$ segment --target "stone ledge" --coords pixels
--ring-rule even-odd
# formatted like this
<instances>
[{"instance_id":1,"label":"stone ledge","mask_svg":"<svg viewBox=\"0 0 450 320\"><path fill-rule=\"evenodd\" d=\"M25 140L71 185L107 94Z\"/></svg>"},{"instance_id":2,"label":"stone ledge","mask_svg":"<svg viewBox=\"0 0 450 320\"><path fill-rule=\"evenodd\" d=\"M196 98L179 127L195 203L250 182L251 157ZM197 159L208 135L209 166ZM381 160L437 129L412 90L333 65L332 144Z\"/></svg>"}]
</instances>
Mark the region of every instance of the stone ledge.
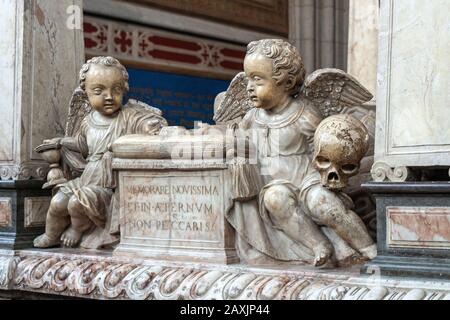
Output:
<instances>
[{"instance_id":1,"label":"stone ledge","mask_svg":"<svg viewBox=\"0 0 450 320\"><path fill-rule=\"evenodd\" d=\"M71 250L58 250L42 251L38 250L6 251L0 252L0 288L6 290L19 290L39 293L96 299L131 299L135 300L148 299L168 300L177 299L202 300L206 299L231 300L235 299L248 300L260 299L305 300L403 300L407 299L434 300L450 300L450 281L420 280L409 278L395 278L372 276L361 276L354 270L316 270L309 267L299 266L255 267L240 265L220 265L161 262L111 257L110 253L96 254Z\"/></svg>"}]
</instances>

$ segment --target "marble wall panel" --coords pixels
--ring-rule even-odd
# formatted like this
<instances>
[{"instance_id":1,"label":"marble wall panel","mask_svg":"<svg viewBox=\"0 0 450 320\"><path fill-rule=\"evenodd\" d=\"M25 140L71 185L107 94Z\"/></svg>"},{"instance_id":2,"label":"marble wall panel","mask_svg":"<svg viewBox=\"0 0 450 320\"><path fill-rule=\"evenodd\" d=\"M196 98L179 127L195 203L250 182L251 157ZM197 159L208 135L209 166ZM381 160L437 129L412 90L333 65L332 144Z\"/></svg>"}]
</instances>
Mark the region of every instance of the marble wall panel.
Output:
<instances>
[{"instance_id":1,"label":"marble wall panel","mask_svg":"<svg viewBox=\"0 0 450 320\"><path fill-rule=\"evenodd\" d=\"M24 227L26 228L31 227L35 227L44 226L45 224L47 211L49 207L51 198L49 197L26 197L24 200Z\"/></svg>"},{"instance_id":2,"label":"marble wall panel","mask_svg":"<svg viewBox=\"0 0 450 320\"><path fill-rule=\"evenodd\" d=\"M377 130L375 160L387 163L390 167L409 166L450 166L450 109L447 104L450 99L449 83L450 75L449 59L450 53L450 42L448 12L450 12L450 2L445 0L426 1L416 0L382 0L381 4L377 106Z\"/></svg>"},{"instance_id":3,"label":"marble wall panel","mask_svg":"<svg viewBox=\"0 0 450 320\"><path fill-rule=\"evenodd\" d=\"M0 121L0 136L2 140L0 144L0 161L10 161L14 159L13 151L14 139L9 138L14 136L14 114L15 99L14 80L17 69L15 58L16 56L16 42L17 24L16 26L17 18L15 14L16 10L16 3L13 1L0 1L0 30L2 30L2 38L0 42L0 75L0 92L3 96L0 100L0 113L2 116L2 121Z\"/></svg>"},{"instance_id":4,"label":"marble wall panel","mask_svg":"<svg viewBox=\"0 0 450 320\"><path fill-rule=\"evenodd\" d=\"M446 207L386 207L387 223L387 245L390 247L413 248L429 248L450 249L450 208Z\"/></svg>"},{"instance_id":5,"label":"marble wall panel","mask_svg":"<svg viewBox=\"0 0 450 320\"><path fill-rule=\"evenodd\" d=\"M46 0L21 1L4 0L0 2L0 26L3 32L0 47L0 90L2 97L0 104L0 113L2 117L0 124L0 176L1 180L38 178L42 179L48 166L34 150L45 139L63 135L68 111L68 105L73 91L77 84L78 72L84 60L84 51L82 29L82 0L64 0L60 1ZM70 23L78 20L78 24Z\"/></svg>"},{"instance_id":6,"label":"marble wall panel","mask_svg":"<svg viewBox=\"0 0 450 320\"><path fill-rule=\"evenodd\" d=\"M11 226L12 220L12 203L10 198L5 197L1 197L0 200L0 226L5 227Z\"/></svg>"},{"instance_id":7,"label":"marble wall panel","mask_svg":"<svg viewBox=\"0 0 450 320\"><path fill-rule=\"evenodd\" d=\"M165 244L169 241L192 242L204 241L209 242L220 242L220 233L215 232L219 229L218 218L222 206L220 176L203 176L175 174L171 175L154 176L150 175L124 177L124 204L127 213L124 228L124 238L136 239L146 237Z\"/></svg>"},{"instance_id":8,"label":"marble wall panel","mask_svg":"<svg viewBox=\"0 0 450 320\"><path fill-rule=\"evenodd\" d=\"M32 2L30 10L32 11L30 24L31 30L29 42L31 59L29 67L32 85L30 93L31 97L30 101L31 127L29 132L30 146L30 159L37 160L42 159L34 150L43 140L56 136L62 136L64 133L70 99L73 91L77 84L77 76L83 60L83 52L79 42L82 37L81 30L71 30L67 24L69 17L67 10L69 6L79 3L79 1L68 0L58 1L39 0Z\"/></svg>"},{"instance_id":9,"label":"marble wall panel","mask_svg":"<svg viewBox=\"0 0 450 320\"><path fill-rule=\"evenodd\" d=\"M225 217L225 209L228 189L230 184L225 170L197 170L185 172L171 169L165 171L150 169L134 171L119 171L119 178L121 241L113 254L160 259L226 263L237 259L234 247L234 234ZM149 161L146 166L158 166L162 163ZM168 167L163 162L162 166Z\"/></svg>"}]
</instances>

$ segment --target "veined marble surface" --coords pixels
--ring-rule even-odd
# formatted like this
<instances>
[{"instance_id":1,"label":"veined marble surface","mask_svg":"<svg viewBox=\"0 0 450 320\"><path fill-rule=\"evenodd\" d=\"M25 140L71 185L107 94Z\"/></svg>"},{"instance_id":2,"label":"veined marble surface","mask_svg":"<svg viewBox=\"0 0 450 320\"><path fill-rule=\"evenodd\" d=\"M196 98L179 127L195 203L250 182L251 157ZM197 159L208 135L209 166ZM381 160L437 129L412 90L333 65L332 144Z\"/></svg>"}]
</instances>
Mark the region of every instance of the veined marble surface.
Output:
<instances>
[{"instance_id":1,"label":"veined marble surface","mask_svg":"<svg viewBox=\"0 0 450 320\"><path fill-rule=\"evenodd\" d=\"M77 84L78 72L84 60L82 29L72 29L67 25L71 15L67 12L70 5L78 5L81 9L81 0L65 0L59 1L47 0L25 1L5 0L0 2L0 27L4 30L0 47L0 90L2 97L0 104L0 113L3 117L0 126L0 178L4 180L15 179L44 178L47 165L34 150L43 140L64 134L69 102L73 91Z\"/></svg>"},{"instance_id":2,"label":"veined marble surface","mask_svg":"<svg viewBox=\"0 0 450 320\"><path fill-rule=\"evenodd\" d=\"M450 208L444 207L387 207L387 243L390 247L411 248L429 248L450 249Z\"/></svg>"},{"instance_id":3,"label":"veined marble surface","mask_svg":"<svg viewBox=\"0 0 450 320\"><path fill-rule=\"evenodd\" d=\"M377 89L377 66L378 44L379 0L350 0L349 21L348 61L347 72L356 78L375 96Z\"/></svg>"},{"instance_id":4,"label":"veined marble surface","mask_svg":"<svg viewBox=\"0 0 450 320\"><path fill-rule=\"evenodd\" d=\"M0 143L0 161L12 161L14 158L14 139L4 139L12 136L14 129L14 121L15 115L14 111L15 99L15 87L14 80L16 73L16 68L21 67L16 64L15 58L17 47L16 37L17 29L20 25L17 25L17 18L15 13L16 9L16 5L15 1L0 1L0 27L2 31L2 41L0 41L0 91L2 94L2 99L0 99L0 113L2 116L2 121L0 121L0 136L3 138Z\"/></svg>"},{"instance_id":5,"label":"veined marble surface","mask_svg":"<svg viewBox=\"0 0 450 320\"><path fill-rule=\"evenodd\" d=\"M387 163L391 168L405 166L450 166L450 109L448 104L450 100L449 82L450 76L449 58L450 54L450 23L448 17L450 10L450 2L445 0L426 1L416 0L381 0L381 6L379 48L378 89L377 98L377 130L375 154L375 161Z\"/></svg>"}]
</instances>

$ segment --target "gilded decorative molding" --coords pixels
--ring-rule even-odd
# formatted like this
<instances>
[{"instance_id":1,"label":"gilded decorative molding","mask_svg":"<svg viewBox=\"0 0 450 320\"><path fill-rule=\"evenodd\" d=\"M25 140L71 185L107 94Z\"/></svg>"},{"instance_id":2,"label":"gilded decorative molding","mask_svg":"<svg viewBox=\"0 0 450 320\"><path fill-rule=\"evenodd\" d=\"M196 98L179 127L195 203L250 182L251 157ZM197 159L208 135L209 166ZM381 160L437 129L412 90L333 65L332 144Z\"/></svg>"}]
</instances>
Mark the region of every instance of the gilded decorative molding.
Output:
<instances>
[{"instance_id":1,"label":"gilded decorative molding","mask_svg":"<svg viewBox=\"0 0 450 320\"><path fill-rule=\"evenodd\" d=\"M180 265L158 262L151 264L140 264L133 261L121 261L115 258L69 254L27 252L19 252L20 260L16 268L11 289L97 299L132 299L136 300L149 299L167 300L178 299L200 300L205 299L219 299L230 300L239 299L252 300L256 299L311 300L402 300L410 299L429 300L443 300L450 299L450 282L437 282L431 283L423 281L378 279L329 273L325 274L296 269L284 271L237 266L201 265ZM8 268L0 268L0 279L5 279L6 274L10 277L10 271L16 260L7 260Z\"/></svg>"},{"instance_id":2,"label":"gilded decorative molding","mask_svg":"<svg viewBox=\"0 0 450 320\"><path fill-rule=\"evenodd\" d=\"M399 166L393 168L386 163L381 161L378 161L373 164L371 171L372 178L377 182L389 181L392 182L404 182L408 180L411 176L411 172L409 168L404 166Z\"/></svg>"}]
</instances>

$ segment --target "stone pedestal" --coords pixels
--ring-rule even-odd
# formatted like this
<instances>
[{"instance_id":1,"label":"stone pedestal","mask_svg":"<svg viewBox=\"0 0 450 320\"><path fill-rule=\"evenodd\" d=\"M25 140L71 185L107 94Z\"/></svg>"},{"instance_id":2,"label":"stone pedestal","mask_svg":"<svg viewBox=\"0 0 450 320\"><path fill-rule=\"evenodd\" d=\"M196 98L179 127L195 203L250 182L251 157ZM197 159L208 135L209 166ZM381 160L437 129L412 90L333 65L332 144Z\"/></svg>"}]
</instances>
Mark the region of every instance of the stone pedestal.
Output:
<instances>
[{"instance_id":1,"label":"stone pedestal","mask_svg":"<svg viewBox=\"0 0 450 320\"><path fill-rule=\"evenodd\" d=\"M220 154L220 159L159 159L164 153L162 149L171 150L170 141L165 144L161 138L161 148L154 142L160 137L126 136L117 140L113 145L115 157L113 167L118 173L118 185L120 204L121 241L114 252L114 256L128 256L148 258L160 260L174 260L228 264L239 261L234 244L234 231L226 220L225 213L231 202L231 178L228 168ZM140 158L150 159L132 159L139 154Z\"/></svg>"},{"instance_id":2,"label":"stone pedestal","mask_svg":"<svg viewBox=\"0 0 450 320\"><path fill-rule=\"evenodd\" d=\"M372 178L377 182L366 185L367 189L375 195L377 208L378 257L363 268L363 272L378 271L382 274L401 276L417 276L450 278L450 186L446 172L450 166L450 134L448 118L450 118L448 80L448 57L450 53L450 43L448 39L448 13L450 6L449 1L441 0L424 2L419 0L382 0L380 8L380 24L377 104L375 147L375 162L371 170Z\"/></svg>"},{"instance_id":3,"label":"stone pedestal","mask_svg":"<svg viewBox=\"0 0 450 320\"><path fill-rule=\"evenodd\" d=\"M450 75L448 71L448 58L450 54L450 41L448 41L448 13L450 9L450 2L443 0L430 1L412 0L382 0L380 10L379 61L378 67L377 122L375 145L375 162L372 172L373 180L378 181L402 182L411 179L411 169L429 167L450 167L450 131L449 127L450 109L448 104L450 100L448 86Z\"/></svg>"},{"instance_id":4,"label":"stone pedestal","mask_svg":"<svg viewBox=\"0 0 450 320\"><path fill-rule=\"evenodd\" d=\"M2 248L17 249L30 247L32 242L35 237L43 233L45 224L46 215L50 201L51 191L41 189L43 185L43 180L11 180L9 181L0 181L0 243Z\"/></svg>"},{"instance_id":5,"label":"stone pedestal","mask_svg":"<svg viewBox=\"0 0 450 320\"><path fill-rule=\"evenodd\" d=\"M363 267L363 272L371 274L375 271L379 271L382 275L415 277L420 276L450 279L450 183L415 183L371 183L364 185L376 198L378 232L377 236L378 256Z\"/></svg>"},{"instance_id":6,"label":"stone pedestal","mask_svg":"<svg viewBox=\"0 0 450 320\"><path fill-rule=\"evenodd\" d=\"M72 29L69 22L74 21L68 12L69 6L76 5L81 9L81 1L65 0L61 1L45 0L5 0L0 2L0 27L3 32L0 47L0 91L2 95L0 101L0 112L2 118L0 128L0 247L12 248L30 246L32 238L42 226L44 211L49 204L50 192L41 190L49 165L33 150L45 139L63 135L71 93L77 82L78 72L84 59L82 29Z\"/></svg>"}]
</instances>

